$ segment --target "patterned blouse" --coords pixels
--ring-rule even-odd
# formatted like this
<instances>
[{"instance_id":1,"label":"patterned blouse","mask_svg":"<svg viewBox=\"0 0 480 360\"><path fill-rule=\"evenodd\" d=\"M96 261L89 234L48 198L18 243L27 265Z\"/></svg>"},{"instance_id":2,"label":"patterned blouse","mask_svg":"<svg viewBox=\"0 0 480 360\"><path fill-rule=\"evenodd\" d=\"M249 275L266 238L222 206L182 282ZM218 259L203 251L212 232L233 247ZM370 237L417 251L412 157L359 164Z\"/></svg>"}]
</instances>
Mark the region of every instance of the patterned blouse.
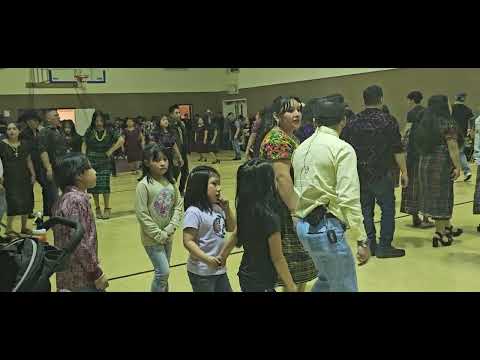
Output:
<instances>
[{"instance_id":1,"label":"patterned blouse","mask_svg":"<svg viewBox=\"0 0 480 360\"><path fill-rule=\"evenodd\" d=\"M57 283L57 290L65 289L72 290L94 286L94 282L104 273L100 267L98 256L98 247L96 227L93 214L89 200L89 195L75 187L67 187L65 192L54 206L53 215L80 222L83 226L85 231L84 237L71 257L67 268L65 271L57 273L56 279ZM73 230L61 225L56 225L53 230L55 247L64 248L70 243Z\"/></svg>"},{"instance_id":2,"label":"patterned blouse","mask_svg":"<svg viewBox=\"0 0 480 360\"><path fill-rule=\"evenodd\" d=\"M293 153L299 144L298 140L294 137L291 137L280 128L279 127L275 127L267 134L262 142L260 149L260 157L264 159L275 161L276 160L291 160Z\"/></svg>"}]
</instances>

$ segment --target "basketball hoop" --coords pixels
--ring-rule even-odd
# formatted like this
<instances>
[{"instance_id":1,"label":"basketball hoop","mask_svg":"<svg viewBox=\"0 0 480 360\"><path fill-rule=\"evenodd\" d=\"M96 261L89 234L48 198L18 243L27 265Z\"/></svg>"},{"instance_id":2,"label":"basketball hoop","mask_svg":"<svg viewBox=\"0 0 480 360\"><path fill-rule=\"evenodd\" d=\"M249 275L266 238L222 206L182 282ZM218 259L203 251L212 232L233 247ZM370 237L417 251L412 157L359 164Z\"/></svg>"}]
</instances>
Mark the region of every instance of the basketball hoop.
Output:
<instances>
[{"instance_id":1,"label":"basketball hoop","mask_svg":"<svg viewBox=\"0 0 480 360\"><path fill-rule=\"evenodd\" d=\"M77 87L84 90L86 89L87 79L90 77L87 75L83 74L79 74L74 76L76 80L77 84Z\"/></svg>"}]
</instances>

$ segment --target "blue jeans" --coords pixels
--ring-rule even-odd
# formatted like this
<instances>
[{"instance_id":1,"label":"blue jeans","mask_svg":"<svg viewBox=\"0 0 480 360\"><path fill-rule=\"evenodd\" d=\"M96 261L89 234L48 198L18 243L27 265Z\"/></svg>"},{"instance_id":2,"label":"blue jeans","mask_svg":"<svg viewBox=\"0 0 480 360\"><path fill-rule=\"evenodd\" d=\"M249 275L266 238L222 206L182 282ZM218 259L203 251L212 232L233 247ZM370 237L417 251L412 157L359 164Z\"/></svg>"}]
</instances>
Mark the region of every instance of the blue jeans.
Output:
<instances>
[{"instance_id":1,"label":"blue jeans","mask_svg":"<svg viewBox=\"0 0 480 360\"><path fill-rule=\"evenodd\" d=\"M240 140L237 137L236 141L235 139L232 140L232 144L235 154L235 158L237 159L241 158Z\"/></svg>"},{"instance_id":2,"label":"blue jeans","mask_svg":"<svg viewBox=\"0 0 480 360\"><path fill-rule=\"evenodd\" d=\"M312 259L318 272L318 278L311 291L314 292L357 292L358 290L354 258L344 235L344 230L339 220L335 218L324 218L317 227L312 227L309 223L303 220L298 223L296 229L298 237L304 248L308 252ZM328 239L327 232L331 230L336 234L337 241L333 243Z\"/></svg>"},{"instance_id":3,"label":"blue jeans","mask_svg":"<svg viewBox=\"0 0 480 360\"><path fill-rule=\"evenodd\" d=\"M391 246L395 230L395 203L394 184L391 174L387 174L384 178L374 183L361 183L361 203L365 229L371 248L375 250L376 244L376 229L374 223L374 214L375 202L381 207L381 226L379 247L387 248Z\"/></svg>"},{"instance_id":4,"label":"blue jeans","mask_svg":"<svg viewBox=\"0 0 480 360\"><path fill-rule=\"evenodd\" d=\"M207 276L202 276L189 272L188 273L188 277L189 277L193 292L232 292L232 290L227 274Z\"/></svg>"},{"instance_id":5,"label":"blue jeans","mask_svg":"<svg viewBox=\"0 0 480 360\"><path fill-rule=\"evenodd\" d=\"M466 176L469 174L471 174L471 170L464 151L464 146L463 146L459 149L460 155L460 160L463 172L464 172L464 176Z\"/></svg>"},{"instance_id":6,"label":"blue jeans","mask_svg":"<svg viewBox=\"0 0 480 360\"><path fill-rule=\"evenodd\" d=\"M172 244L171 242L166 245L161 245L145 246L145 249L154 267L154 278L151 285L151 292L168 292L168 281L170 270L170 266L169 266L172 250Z\"/></svg>"}]
</instances>

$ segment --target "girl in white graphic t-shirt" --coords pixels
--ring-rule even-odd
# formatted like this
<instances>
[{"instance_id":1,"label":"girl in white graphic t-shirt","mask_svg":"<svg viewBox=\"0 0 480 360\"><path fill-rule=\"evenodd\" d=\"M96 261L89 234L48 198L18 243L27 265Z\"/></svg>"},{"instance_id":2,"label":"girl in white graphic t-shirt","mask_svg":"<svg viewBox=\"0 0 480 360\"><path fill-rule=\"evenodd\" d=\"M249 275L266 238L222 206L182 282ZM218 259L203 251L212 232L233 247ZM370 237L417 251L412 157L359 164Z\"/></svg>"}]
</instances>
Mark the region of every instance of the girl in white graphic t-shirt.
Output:
<instances>
[{"instance_id":1,"label":"girl in white graphic t-shirt","mask_svg":"<svg viewBox=\"0 0 480 360\"><path fill-rule=\"evenodd\" d=\"M206 166L199 166L192 171L188 179L184 202L185 214L183 228L183 244L190 254L187 264L188 275L194 292L228 292L232 291L226 271L226 267L221 258L220 254L224 245L226 232L234 232L236 225L236 220L230 207L229 202L221 197L220 176L216 169Z\"/></svg>"}]
</instances>

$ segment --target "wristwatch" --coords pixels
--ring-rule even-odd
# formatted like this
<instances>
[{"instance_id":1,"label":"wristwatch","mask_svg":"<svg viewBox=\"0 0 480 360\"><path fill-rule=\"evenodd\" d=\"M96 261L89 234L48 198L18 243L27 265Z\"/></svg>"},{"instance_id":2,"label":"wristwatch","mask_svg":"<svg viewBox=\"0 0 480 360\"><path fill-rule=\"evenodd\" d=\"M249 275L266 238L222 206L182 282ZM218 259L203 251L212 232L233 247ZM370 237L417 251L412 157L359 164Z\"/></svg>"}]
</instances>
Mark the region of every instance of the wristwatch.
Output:
<instances>
[{"instance_id":1,"label":"wristwatch","mask_svg":"<svg viewBox=\"0 0 480 360\"><path fill-rule=\"evenodd\" d=\"M357 246L359 247L368 248L368 241L366 240L359 240L361 241L357 241Z\"/></svg>"}]
</instances>

